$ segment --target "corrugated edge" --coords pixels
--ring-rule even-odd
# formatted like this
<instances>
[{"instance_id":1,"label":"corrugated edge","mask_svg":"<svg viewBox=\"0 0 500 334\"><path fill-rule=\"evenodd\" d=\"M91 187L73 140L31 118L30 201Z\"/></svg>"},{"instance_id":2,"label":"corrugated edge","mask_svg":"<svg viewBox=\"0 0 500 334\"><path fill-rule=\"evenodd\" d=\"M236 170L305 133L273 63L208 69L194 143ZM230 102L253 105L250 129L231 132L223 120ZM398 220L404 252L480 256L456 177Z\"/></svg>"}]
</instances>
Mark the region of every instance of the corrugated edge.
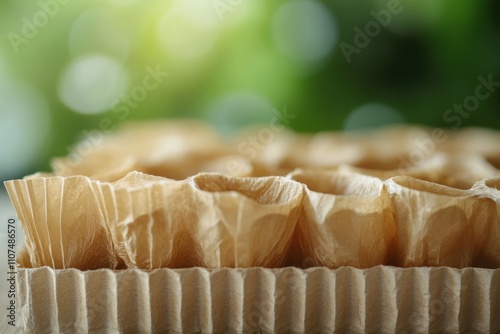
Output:
<instances>
[{"instance_id":1,"label":"corrugated edge","mask_svg":"<svg viewBox=\"0 0 500 334\"><path fill-rule=\"evenodd\" d=\"M262 268L209 270L201 268L179 269L159 269L152 271L132 270L114 271L107 269L83 272L75 269L55 270L47 267L19 270L19 301L26 333L283 333L412 333L416 332L491 333L500 332L500 270L474 268L458 269L444 267L430 268L400 268L380 266L369 269L358 269L346 267L335 270L324 268L312 268L305 270L295 268L267 269Z\"/></svg>"}]
</instances>

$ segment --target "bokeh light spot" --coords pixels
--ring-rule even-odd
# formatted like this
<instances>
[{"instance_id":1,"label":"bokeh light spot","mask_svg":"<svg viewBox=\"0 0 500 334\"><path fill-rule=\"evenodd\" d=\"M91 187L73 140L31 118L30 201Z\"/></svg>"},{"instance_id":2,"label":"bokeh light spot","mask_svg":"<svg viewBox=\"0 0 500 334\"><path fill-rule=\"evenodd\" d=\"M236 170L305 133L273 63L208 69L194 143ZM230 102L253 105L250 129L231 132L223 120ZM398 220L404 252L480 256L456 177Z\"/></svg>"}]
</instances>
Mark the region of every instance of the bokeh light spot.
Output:
<instances>
[{"instance_id":1,"label":"bokeh light spot","mask_svg":"<svg viewBox=\"0 0 500 334\"><path fill-rule=\"evenodd\" d=\"M337 38L337 30L334 18L327 7L318 2L310 0L293 0L282 5L276 13L273 19L273 36L278 49L286 55L296 60L307 63L319 60L327 56L332 50Z\"/></svg>"},{"instance_id":2,"label":"bokeh light spot","mask_svg":"<svg viewBox=\"0 0 500 334\"><path fill-rule=\"evenodd\" d=\"M211 1L199 0L192 0L188 1L182 0L176 2L169 6L166 12L159 22L157 35L158 33L159 42L165 54L170 57L180 60L187 61L197 60L206 55L213 49L216 40L219 24L219 20L213 7Z\"/></svg>"},{"instance_id":3,"label":"bokeh light spot","mask_svg":"<svg viewBox=\"0 0 500 334\"><path fill-rule=\"evenodd\" d=\"M123 94L127 86L127 76L120 62L112 58L101 55L91 55L74 60L65 70L59 82L59 97L68 107L77 112L85 114L93 114L107 111L113 106L112 104Z\"/></svg>"},{"instance_id":4,"label":"bokeh light spot","mask_svg":"<svg viewBox=\"0 0 500 334\"><path fill-rule=\"evenodd\" d=\"M50 121L50 114L46 101L35 89L28 85L14 80L12 78L0 77L0 143L1 147L0 154L0 178L4 179L16 177L20 177L27 172L43 158L49 145Z\"/></svg>"},{"instance_id":5,"label":"bokeh light spot","mask_svg":"<svg viewBox=\"0 0 500 334\"><path fill-rule=\"evenodd\" d=\"M374 129L386 126L405 123L405 120L399 112L392 108L386 105L373 103L374 104L369 104L363 105L351 112L344 123L344 130L349 131L363 130L370 129Z\"/></svg>"}]
</instances>

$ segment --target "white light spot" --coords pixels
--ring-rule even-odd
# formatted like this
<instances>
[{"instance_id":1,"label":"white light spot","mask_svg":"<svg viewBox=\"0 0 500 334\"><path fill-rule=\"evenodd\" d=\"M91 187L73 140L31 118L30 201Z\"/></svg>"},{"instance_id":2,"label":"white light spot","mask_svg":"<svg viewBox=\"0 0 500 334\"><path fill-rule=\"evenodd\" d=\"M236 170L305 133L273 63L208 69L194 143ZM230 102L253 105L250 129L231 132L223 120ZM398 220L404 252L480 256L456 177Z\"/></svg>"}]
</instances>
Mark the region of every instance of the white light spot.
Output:
<instances>
[{"instance_id":1,"label":"white light spot","mask_svg":"<svg viewBox=\"0 0 500 334\"><path fill-rule=\"evenodd\" d=\"M23 83L17 82L11 78L0 78L0 169L0 178L4 178L19 177L39 163L46 153L49 145L50 121L50 115L48 107L44 98L35 90L31 87Z\"/></svg>"},{"instance_id":2,"label":"white light spot","mask_svg":"<svg viewBox=\"0 0 500 334\"><path fill-rule=\"evenodd\" d=\"M84 54L97 53L105 53L121 59L126 59L129 53L130 49L129 32L126 24L122 22L121 17L108 10L101 8L94 8L87 11L80 15L72 26L69 35L69 47L71 55L74 57Z\"/></svg>"},{"instance_id":3,"label":"white light spot","mask_svg":"<svg viewBox=\"0 0 500 334\"><path fill-rule=\"evenodd\" d=\"M206 115L207 119L223 134L233 134L245 127L251 124L267 124L274 117L272 104L265 98L255 93L249 92L238 92L223 96L215 101L208 109Z\"/></svg>"},{"instance_id":4,"label":"white light spot","mask_svg":"<svg viewBox=\"0 0 500 334\"><path fill-rule=\"evenodd\" d=\"M331 51L337 39L337 30L334 18L327 7L318 2L310 0L293 0L286 3L279 8L273 19L273 36L278 49L286 55L299 61L306 62L313 62L321 59L327 56Z\"/></svg>"},{"instance_id":5,"label":"white light spot","mask_svg":"<svg viewBox=\"0 0 500 334\"><path fill-rule=\"evenodd\" d=\"M344 124L344 130L349 131L358 130L373 129L391 125L405 123L405 120L402 115L391 107L381 104L366 104L352 111L347 118Z\"/></svg>"},{"instance_id":6,"label":"white light spot","mask_svg":"<svg viewBox=\"0 0 500 334\"><path fill-rule=\"evenodd\" d=\"M67 106L77 112L85 114L93 114L106 111L113 107L113 103L117 101L124 92L127 86L127 76L122 66L117 60L101 55L93 55L74 60L65 70L60 80L59 87L59 97Z\"/></svg>"},{"instance_id":7,"label":"white light spot","mask_svg":"<svg viewBox=\"0 0 500 334\"><path fill-rule=\"evenodd\" d=\"M167 56L183 60L191 61L204 56L212 50L216 40L219 20L213 7L211 1L199 0L182 0L176 2L169 7L167 11L158 24L158 36L160 44Z\"/></svg>"}]
</instances>

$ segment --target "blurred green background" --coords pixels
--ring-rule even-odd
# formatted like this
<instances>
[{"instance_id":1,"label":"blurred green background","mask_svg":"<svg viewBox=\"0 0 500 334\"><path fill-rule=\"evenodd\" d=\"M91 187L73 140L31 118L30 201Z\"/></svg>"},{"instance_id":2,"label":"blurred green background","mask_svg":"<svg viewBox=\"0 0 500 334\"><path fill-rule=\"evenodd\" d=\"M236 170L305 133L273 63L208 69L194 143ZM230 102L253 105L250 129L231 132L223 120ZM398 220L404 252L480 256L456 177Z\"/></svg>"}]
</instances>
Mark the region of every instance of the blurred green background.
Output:
<instances>
[{"instance_id":1,"label":"blurred green background","mask_svg":"<svg viewBox=\"0 0 500 334\"><path fill-rule=\"evenodd\" d=\"M39 170L49 170L49 158L68 154L71 146L91 129L112 128L124 121L139 119L195 117L208 120L225 134L251 123L268 123L273 116L272 109L285 110L296 116L288 126L297 131L350 130L396 123L414 123L443 127L471 126L500 127L500 89L481 101L468 116L453 122L444 120L445 111L475 94L479 75L500 83L500 1L405 0L397 1L317 1L213 0L141 1L135 0L81 1L61 0L21 1L8 0L0 3L0 113L0 180L18 178Z\"/></svg>"}]
</instances>

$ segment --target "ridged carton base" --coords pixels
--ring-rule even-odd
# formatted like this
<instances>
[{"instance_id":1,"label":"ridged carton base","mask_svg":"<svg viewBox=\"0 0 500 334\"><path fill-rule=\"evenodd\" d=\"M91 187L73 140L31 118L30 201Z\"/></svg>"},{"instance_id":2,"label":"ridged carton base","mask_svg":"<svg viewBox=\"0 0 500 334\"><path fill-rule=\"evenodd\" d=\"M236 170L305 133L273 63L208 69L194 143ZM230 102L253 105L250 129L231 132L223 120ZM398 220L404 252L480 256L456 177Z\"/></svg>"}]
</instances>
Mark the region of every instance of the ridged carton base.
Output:
<instances>
[{"instance_id":1,"label":"ridged carton base","mask_svg":"<svg viewBox=\"0 0 500 334\"><path fill-rule=\"evenodd\" d=\"M18 275L19 301L26 333L334 333L500 333L500 270L472 268L458 269L444 267L432 268L400 268L379 266L364 270L348 267L332 270L325 268L312 268L304 270L295 268L269 269L262 268L209 270L204 268L112 271L108 269L82 272L74 269L56 270L46 267L34 269L20 269Z\"/></svg>"}]
</instances>

